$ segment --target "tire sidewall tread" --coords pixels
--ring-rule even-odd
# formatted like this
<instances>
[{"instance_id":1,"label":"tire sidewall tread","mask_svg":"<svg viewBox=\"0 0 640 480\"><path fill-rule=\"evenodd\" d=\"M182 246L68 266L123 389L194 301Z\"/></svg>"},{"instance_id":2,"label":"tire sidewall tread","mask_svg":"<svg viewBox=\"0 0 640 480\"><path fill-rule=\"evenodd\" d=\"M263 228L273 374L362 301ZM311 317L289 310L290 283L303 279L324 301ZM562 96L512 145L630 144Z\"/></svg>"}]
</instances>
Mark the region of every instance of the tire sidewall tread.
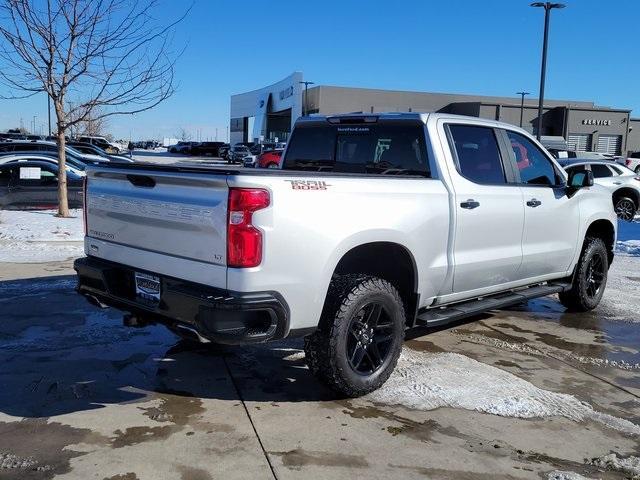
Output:
<instances>
[{"instance_id":1,"label":"tire sidewall tread","mask_svg":"<svg viewBox=\"0 0 640 480\"><path fill-rule=\"evenodd\" d=\"M397 290L387 281L379 278L365 275L337 275L332 279L318 329L310 336L305 339L305 352L310 370L321 380L334 390L348 397L357 397L377 389L388 379L396 365L403 344L405 325L404 305ZM351 369L346 358L346 338L349 334L348 329L353 315L359 312L363 304L377 297L386 302L387 307L393 308L391 315L396 324L396 337L383 366L370 375L360 375Z\"/></svg>"}]
</instances>

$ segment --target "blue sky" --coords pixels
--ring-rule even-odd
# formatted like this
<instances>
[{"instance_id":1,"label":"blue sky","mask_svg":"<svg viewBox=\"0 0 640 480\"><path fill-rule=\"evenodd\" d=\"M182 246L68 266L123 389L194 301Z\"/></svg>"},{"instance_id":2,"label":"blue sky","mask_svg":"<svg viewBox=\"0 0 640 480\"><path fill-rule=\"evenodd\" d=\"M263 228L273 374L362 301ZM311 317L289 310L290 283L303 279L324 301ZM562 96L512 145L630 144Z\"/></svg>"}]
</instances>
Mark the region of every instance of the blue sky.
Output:
<instances>
[{"instance_id":1,"label":"blue sky","mask_svg":"<svg viewBox=\"0 0 640 480\"><path fill-rule=\"evenodd\" d=\"M230 95L262 87L298 70L317 84L425 91L497 95L511 95L520 90L536 93L538 89L543 18L543 9L529 7L528 0L397 0L393 1L325 0L318 2L262 0L196 0L190 15L178 28L175 37L175 46L187 45L177 67L178 91L170 100L150 112L110 119L109 129L117 138L146 138L173 135L182 127L195 136L213 139L217 127L219 140L225 138L228 121ZM636 29L640 24L640 0L566 0L567 9L552 11L546 98L588 100L600 105L634 109L634 116L640 116L640 37ZM24 100L0 100L0 130L19 125L20 117L28 128L36 114L36 125L44 127L46 116L46 96ZM166 22L178 14L187 2L167 0L156 16Z\"/></svg>"}]
</instances>

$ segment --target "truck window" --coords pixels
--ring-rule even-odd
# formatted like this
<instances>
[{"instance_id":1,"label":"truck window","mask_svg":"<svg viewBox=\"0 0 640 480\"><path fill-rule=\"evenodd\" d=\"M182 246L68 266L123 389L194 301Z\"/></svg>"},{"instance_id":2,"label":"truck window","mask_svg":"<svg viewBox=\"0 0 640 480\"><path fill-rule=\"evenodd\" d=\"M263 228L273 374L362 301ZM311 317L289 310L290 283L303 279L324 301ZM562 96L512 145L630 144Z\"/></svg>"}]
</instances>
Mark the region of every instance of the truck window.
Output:
<instances>
[{"instance_id":1,"label":"truck window","mask_svg":"<svg viewBox=\"0 0 640 480\"><path fill-rule=\"evenodd\" d=\"M493 128L468 125L448 125L457 159L459 170L464 177L476 183L483 184L506 184L506 179L500 153Z\"/></svg>"},{"instance_id":2,"label":"truck window","mask_svg":"<svg viewBox=\"0 0 640 480\"><path fill-rule=\"evenodd\" d=\"M283 166L284 169L298 170L331 171L334 163L335 137L335 127L329 125L323 126L297 126L292 136Z\"/></svg>"},{"instance_id":3,"label":"truck window","mask_svg":"<svg viewBox=\"0 0 640 480\"><path fill-rule=\"evenodd\" d=\"M553 186L562 184L562 178L558 174L552 163L543 153L540 149L524 136L520 134L510 131L506 131L509 138L521 179L521 183L532 185L540 185Z\"/></svg>"},{"instance_id":4,"label":"truck window","mask_svg":"<svg viewBox=\"0 0 640 480\"><path fill-rule=\"evenodd\" d=\"M297 127L292 137L284 162L284 169L326 171L352 173L394 175L417 175L430 177L430 172L422 124L408 122L391 125L383 123L379 124L317 125Z\"/></svg>"}]
</instances>

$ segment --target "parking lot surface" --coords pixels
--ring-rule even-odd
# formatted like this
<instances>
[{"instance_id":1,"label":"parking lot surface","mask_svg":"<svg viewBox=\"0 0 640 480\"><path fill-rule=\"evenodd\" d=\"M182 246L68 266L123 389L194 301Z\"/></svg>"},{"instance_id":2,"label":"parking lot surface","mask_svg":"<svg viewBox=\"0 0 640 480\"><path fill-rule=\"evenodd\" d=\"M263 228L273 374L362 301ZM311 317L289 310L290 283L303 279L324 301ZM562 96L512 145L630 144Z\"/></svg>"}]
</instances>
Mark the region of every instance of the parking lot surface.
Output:
<instances>
[{"instance_id":1,"label":"parking lot surface","mask_svg":"<svg viewBox=\"0 0 640 480\"><path fill-rule=\"evenodd\" d=\"M609 289L599 310L586 314L568 314L552 296L513 309L493 312L440 331L410 333L396 372L381 390L361 399L339 399L308 374L300 340L248 347L210 347L183 341L159 325L136 329L122 326L120 312L96 309L76 294L69 261L26 265L2 264L0 298L0 479L108 479L112 480L250 478L488 478L629 478L638 473L640 422L640 346L637 258L619 257L612 268Z\"/></svg>"}]
</instances>

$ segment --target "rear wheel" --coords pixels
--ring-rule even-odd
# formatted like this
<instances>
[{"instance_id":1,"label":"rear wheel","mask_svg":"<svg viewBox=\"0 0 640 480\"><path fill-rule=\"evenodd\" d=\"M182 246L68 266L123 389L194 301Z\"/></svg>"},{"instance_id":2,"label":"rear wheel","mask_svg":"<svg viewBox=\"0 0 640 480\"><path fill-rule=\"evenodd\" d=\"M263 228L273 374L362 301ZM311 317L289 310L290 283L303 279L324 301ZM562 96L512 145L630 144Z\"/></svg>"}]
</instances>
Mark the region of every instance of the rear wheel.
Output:
<instances>
[{"instance_id":1,"label":"rear wheel","mask_svg":"<svg viewBox=\"0 0 640 480\"><path fill-rule=\"evenodd\" d=\"M305 339L305 350L307 362L312 372L332 389L343 395L350 397L357 397L377 389L388 379L396 365L401 350L404 337L405 319L403 303L396 289L388 282L376 277L352 275L334 277L329 292L318 330Z\"/></svg>"},{"instance_id":2,"label":"rear wheel","mask_svg":"<svg viewBox=\"0 0 640 480\"><path fill-rule=\"evenodd\" d=\"M576 271L572 281L571 289L565 292L559 293L560 302L571 311L587 311L596 307L600 302L606 286L609 266L607 249L602 239L598 238L587 237L583 249L581 256L576 267Z\"/></svg>"},{"instance_id":3,"label":"rear wheel","mask_svg":"<svg viewBox=\"0 0 640 480\"><path fill-rule=\"evenodd\" d=\"M617 197L614 202L614 208L617 215L620 219L627 221L633 221L637 210L637 207L635 203L631 198L625 197Z\"/></svg>"}]
</instances>

